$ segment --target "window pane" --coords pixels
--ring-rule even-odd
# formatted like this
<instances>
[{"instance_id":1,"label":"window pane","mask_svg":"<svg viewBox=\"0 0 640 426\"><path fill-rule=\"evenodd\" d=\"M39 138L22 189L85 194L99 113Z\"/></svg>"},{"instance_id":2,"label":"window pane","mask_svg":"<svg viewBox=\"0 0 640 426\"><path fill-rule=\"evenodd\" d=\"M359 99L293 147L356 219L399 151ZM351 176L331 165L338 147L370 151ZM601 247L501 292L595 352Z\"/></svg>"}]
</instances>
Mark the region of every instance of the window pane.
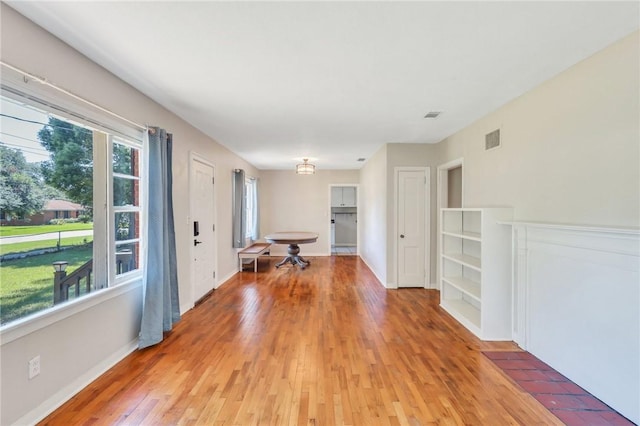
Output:
<instances>
[{"instance_id":1,"label":"window pane","mask_svg":"<svg viewBox=\"0 0 640 426\"><path fill-rule=\"evenodd\" d=\"M31 315L95 290L96 277L93 273L93 154L93 131L11 99L0 97L0 105L3 115L0 119L0 180L2 184L2 202L0 206L2 219L0 253L4 257L0 265L0 324L5 324ZM64 271L54 272L54 262L65 266Z\"/></svg>"},{"instance_id":2,"label":"window pane","mask_svg":"<svg viewBox=\"0 0 640 426\"><path fill-rule=\"evenodd\" d=\"M119 275L139 269L139 258L140 260L139 242L129 244L119 245L116 248L116 275Z\"/></svg>"},{"instance_id":3,"label":"window pane","mask_svg":"<svg viewBox=\"0 0 640 426\"><path fill-rule=\"evenodd\" d=\"M113 143L113 172L116 173L129 175L139 177L138 149L132 148L128 146L116 143Z\"/></svg>"},{"instance_id":4,"label":"window pane","mask_svg":"<svg viewBox=\"0 0 640 426\"><path fill-rule=\"evenodd\" d=\"M140 237L139 222L139 212L120 212L115 214L115 240L120 241L136 239Z\"/></svg>"},{"instance_id":5,"label":"window pane","mask_svg":"<svg viewBox=\"0 0 640 426\"><path fill-rule=\"evenodd\" d=\"M139 206L139 181L131 179L119 177L114 177L113 186L113 190L114 206Z\"/></svg>"}]
</instances>

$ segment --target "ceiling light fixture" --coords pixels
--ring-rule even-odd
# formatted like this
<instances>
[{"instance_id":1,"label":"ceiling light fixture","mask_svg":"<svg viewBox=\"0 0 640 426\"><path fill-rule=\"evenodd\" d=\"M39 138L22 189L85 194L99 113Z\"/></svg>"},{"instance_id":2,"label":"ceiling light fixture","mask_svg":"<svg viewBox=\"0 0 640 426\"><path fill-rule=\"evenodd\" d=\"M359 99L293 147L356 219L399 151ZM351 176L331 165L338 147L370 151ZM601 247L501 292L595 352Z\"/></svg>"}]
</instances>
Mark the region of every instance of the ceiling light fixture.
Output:
<instances>
[{"instance_id":1,"label":"ceiling light fixture","mask_svg":"<svg viewBox=\"0 0 640 426\"><path fill-rule=\"evenodd\" d=\"M314 174L315 172L315 165L308 163L308 159L304 157L303 162L304 163L298 164L296 166L296 173L298 174L307 175Z\"/></svg>"}]
</instances>

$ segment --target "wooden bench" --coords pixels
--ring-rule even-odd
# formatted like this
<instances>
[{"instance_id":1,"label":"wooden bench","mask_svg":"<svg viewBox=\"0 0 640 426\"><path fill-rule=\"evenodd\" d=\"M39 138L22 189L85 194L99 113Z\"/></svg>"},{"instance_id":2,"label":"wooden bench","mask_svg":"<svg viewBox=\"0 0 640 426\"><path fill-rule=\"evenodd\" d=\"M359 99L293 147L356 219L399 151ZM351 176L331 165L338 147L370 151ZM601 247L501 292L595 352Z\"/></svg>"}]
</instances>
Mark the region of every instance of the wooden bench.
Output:
<instances>
[{"instance_id":1,"label":"wooden bench","mask_svg":"<svg viewBox=\"0 0 640 426\"><path fill-rule=\"evenodd\" d=\"M243 271L243 259L253 259L254 265L254 272L257 272L258 258L263 255L269 255L270 251L271 243L255 243L250 246L245 248L238 252L239 264L239 271Z\"/></svg>"}]
</instances>

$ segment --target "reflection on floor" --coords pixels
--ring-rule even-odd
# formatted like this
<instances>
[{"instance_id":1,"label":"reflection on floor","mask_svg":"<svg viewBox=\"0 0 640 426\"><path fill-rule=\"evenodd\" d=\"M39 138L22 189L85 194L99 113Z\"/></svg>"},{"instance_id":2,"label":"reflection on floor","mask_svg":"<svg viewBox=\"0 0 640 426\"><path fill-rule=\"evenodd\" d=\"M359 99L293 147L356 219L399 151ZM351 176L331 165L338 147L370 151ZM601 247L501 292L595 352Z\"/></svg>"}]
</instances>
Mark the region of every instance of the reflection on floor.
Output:
<instances>
[{"instance_id":1,"label":"reflection on floor","mask_svg":"<svg viewBox=\"0 0 640 426\"><path fill-rule=\"evenodd\" d=\"M353 246L332 246L332 255L356 255L357 253L357 247Z\"/></svg>"}]
</instances>

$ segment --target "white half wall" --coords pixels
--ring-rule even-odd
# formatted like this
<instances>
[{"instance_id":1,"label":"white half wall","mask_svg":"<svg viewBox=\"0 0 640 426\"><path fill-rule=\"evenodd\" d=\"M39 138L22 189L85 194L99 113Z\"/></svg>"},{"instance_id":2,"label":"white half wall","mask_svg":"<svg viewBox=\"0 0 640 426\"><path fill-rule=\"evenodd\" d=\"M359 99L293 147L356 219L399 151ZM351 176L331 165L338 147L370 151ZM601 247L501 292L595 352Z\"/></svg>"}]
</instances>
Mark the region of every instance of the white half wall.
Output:
<instances>
[{"instance_id":1,"label":"white half wall","mask_svg":"<svg viewBox=\"0 0 640 426\"><path fill-rule=\"evenodd\" d=\"M621 229L574 227L521 223L514 223L514 229L516 254L514 292L514 338L518 344L636 423L640 422L640 294L640 232Z\"/></svg>"}]
</instances>

